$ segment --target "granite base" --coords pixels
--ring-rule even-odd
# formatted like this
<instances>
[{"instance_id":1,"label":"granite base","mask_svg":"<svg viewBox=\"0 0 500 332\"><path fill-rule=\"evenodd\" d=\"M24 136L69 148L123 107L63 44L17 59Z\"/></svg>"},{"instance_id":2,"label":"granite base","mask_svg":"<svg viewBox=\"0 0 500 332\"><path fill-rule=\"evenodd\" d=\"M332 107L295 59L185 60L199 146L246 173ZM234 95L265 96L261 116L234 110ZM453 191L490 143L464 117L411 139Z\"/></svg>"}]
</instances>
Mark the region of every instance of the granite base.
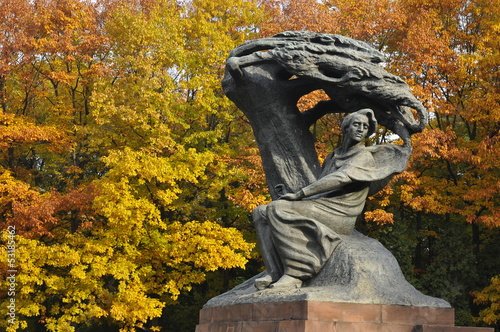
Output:
<instances>
[{"instance_id":1,"label":"granite base","mask_svg":"<svg viewBox=\"0 0 500 332\"><path fill-rule=\"evenodd\" d=\"M252 303L203 308L200 312L200 323L196 328L196 332L248 332L253 331L266 332L366 332L493 332L493 328L461 327L454 326L454 310L450 308L439 308L389 305L299 301L301 302Z\"/></svg>"}]
</instances>

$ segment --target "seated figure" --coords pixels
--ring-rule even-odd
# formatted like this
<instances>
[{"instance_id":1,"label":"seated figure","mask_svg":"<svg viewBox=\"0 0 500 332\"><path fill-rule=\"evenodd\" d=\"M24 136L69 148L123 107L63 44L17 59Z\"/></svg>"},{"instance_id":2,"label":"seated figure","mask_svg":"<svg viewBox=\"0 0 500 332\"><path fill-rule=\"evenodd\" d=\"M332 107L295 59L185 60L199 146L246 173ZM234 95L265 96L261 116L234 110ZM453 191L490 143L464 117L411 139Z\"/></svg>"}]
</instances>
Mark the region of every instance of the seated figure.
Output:
<instances>
[{"instance_id":1,"label":"seated figure","mask_svg":"<svg viewBox=\"0 0 500 332\"><path fill-rule=\"evenodd\" d=\"M376 131L377 123L373 111L369 109L363 109L346 116L341 125L344 137L341 147L326 157L319 179L295 193L288 193L267 205L257 207L253 212L253 218L257 233L259 244L267 272L264 276L255 280L255 285L258 289L273 288L299 288L305 280L312 278L318 273L341 241L338 234L352 234L357 217L361 214L370 191L370 184L388 178L393 172L390 166L386 170L379 168L374 147L365 147L364 140Z\"/></svg>"}]
</instances>

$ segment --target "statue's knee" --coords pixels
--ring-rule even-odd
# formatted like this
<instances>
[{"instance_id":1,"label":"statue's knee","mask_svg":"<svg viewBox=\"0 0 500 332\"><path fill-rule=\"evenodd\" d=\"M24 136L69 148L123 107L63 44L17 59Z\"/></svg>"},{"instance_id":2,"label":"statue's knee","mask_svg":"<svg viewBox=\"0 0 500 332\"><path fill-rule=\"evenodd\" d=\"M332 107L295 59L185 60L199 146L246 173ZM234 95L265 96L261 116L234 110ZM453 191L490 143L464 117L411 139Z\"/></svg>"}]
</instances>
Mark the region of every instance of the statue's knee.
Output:
<instances>
[{"instance_id":1,"label":"statue's knee","mask_svg":"<svg viewBox=\"0 0 500 332\"><path fill-rule=\"evenodd\" d=\"M269 204L268 205L267 213L274 213L274 211L279 211L289 206L290 202L291 201L283 200L277 200L273 201Z\"/></svg>"},{"instance_id":2,"label":"statue's knee","mask_svg":"<svg viewBox=\"0 0 500 332\"><path fill-rule=\"evenodd\" d=\"M265 222L266 218L267 205L262 205L255 208L252 213L252 219L254 224L259 223Z\"/></svg>"}]
</instances>

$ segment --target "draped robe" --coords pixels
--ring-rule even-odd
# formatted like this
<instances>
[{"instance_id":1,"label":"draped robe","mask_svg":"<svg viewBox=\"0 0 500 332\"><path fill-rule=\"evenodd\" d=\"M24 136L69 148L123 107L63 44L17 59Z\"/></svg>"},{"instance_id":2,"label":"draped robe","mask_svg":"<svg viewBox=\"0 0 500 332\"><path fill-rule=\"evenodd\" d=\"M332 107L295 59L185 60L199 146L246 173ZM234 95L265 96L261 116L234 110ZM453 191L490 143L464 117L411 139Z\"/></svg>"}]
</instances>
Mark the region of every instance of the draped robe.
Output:
<instances>
[{"instance_id":1,"label":"draped robe","mask_svg":"<svg viewBox=\"0 0 500 332\"><path fill-rule=\"evenodd\" d=\"M357 146L342 154L339 148L327 157L318 180L302 189L307 198L297 201L277 200L255 209L253 215L262 256L268 272L275 281L285 274L304 280L311 278L319 272L341 241L339 234L352 234L357 217L362 213L367 196L372 194L386 184L394 174L402 172L406 166L411 151L409 147L390 144L370 147Z\"/></svg>"}]
</instances>

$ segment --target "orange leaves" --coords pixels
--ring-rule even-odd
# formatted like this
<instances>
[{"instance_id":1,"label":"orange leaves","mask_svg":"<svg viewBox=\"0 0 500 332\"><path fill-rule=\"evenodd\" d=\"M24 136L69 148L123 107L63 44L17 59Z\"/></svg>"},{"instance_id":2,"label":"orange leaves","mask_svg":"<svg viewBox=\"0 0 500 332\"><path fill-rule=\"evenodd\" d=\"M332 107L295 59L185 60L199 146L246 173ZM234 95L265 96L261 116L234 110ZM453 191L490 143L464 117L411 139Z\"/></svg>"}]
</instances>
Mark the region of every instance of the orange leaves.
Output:
<instances>
[{"instance_id":1,"label":"orange leaves","mask_svg":"<svg viewBox=\"0 0 500 332\"><path fill-rule=\"evenodd\" d=\"M406 181L401 186L401 199L415 210L438 214L449 213L455 213L464 216L468 222L481 222L491 227L495 225L494 217L500 212L497 205L500 192L500 183L497 176L497 149L486 150L484 147L490 139L485 138L482 142L471 142L459 138L450 130L443 132L438 129L424 131L415 141L415 147L411 165L414 170L405 172L400 176Z\"/></svg>"},{"instance_id":2,"label":"orange leaves","mask_svg":"<svg viewBox=\"0 0 500 332\"><path fill-rule=\"evenodd\" d=\"M96 41L95 35L99 34L96 19L97 12L89 2L71 0L55 1L46 0L39 3L39 7L35 9L37 12L36 20L32 22L35 35L31 36L34 47L39 51L44 53L55 54L58 52L65 53L71 53L77 55L83 55L87 53L88 48L95 49L100 44L89 44L89 41Z\"/></svg>"},{"instance_id":3,"label":"orange leaves","mask_svg":"<svg viewBox=\"0 0 500 332\"><path fill-rule=\"evenodd\" d=\"M297 105L298 109L302 112L310 109L316 105L319 101L325 100L329 100L329 98L323 90L315 90L308 94L301 97L298 102Z\"/></svg>"},{"instance_id":4,"label":"orange leaves","mask_svg":"<svg viewBox=\"0 0 500 332\"><path fill-rule=\"evenodd\" d=\"M248 211L251 211L260 205L269 204L270 200L268 196L264 191L259 193L245 188L245 187L241 186L235 190L234 194L229 194L228 197L231 201L233 201L235 205L239 206Z\"/></svg>"},{"instance_id":5,"label":"orange leaves","mask_svg":"<svg viewBox=\"0 0 500 332\"><path fill-rule=\"evenodd\" d=\"M240 207L249 212L258 206L269 203L270 199L266 185L266 181L262 167L261 159L256 148L246 147L241 150L237 156L219 156L218 158L228 169L221 175L226 183L225 188L225 194L236 206Z\"/></svg>"},{"instance_id":6,"label":"orange leaves","mask_svg":"<svg viewBox=\"0 0 500 332\"><path fill-rule=\"evenodd\" d=\"M368 211L364 213L365 220L369 222L373 222L379 225L387 224L389 223L390 224L394 223L393 214L385 211L381 209L376 209L372 211Z\"/></svg>"},{"instance_id":7,"label":"orange leaves","mask_svg":"<svg viewBox=\"0 0 500 332\"><path fill-rule=\"evenodd\" d=\"M451 130L451 128L449 128L445 131L438 129L427 129L425 130L414 138L414 150L411 158L416 162L421 162L422 159L425 159L430 157L448 160L454 160L459 157L463 161L468 161L469 156L464 155L464 151L460 150L457 146L457 140L456 133Z\"/></svg>"},{"instance_id":8,"label":"orange leaves","mask_svg":"<svg viewBox=\"0 0 500 332\"><path fill-rule=\"evenodd\" d=\"M384 50L388 39L392 37L394 33L401 29L406 20L406 15L401 7L400 2L384 0L376 1L365 0L361 1L345 0L340 1L324 1L336 10L332 14L337 22L339 29L338 33L344 34L356 39L364 40L373 44L377 49Z\"/></svg>"},{"instance_id":9,"label":"orange leaves","mask_svg":"<svg viewBox=\"0 0 500 332\"><path fill-rule=\"evenodd\" d=\"M0 1L0 28L3 33L0 33L0 77L11 71L11 66L14 66L23 61L27 54L25 54L25 48L28 41L23 32L29 24L33 17L31 9L27 1L21 0Z\"/></svg>"},{"instance_id":10,"label":"orange leaves","mask_svg":"<svg viewBox=\"0 0 500 332\"><path fill-rule=\"evenodd\" d=\"M491 228L499 223L493 220L498 216L500 192L498 186L499 166L498 125L498 90L492 77L491 61L497 57L494 44L499 42L498 37L493 43L491 27L488 22L498 13L498 6L490 2L471 1L467 2L457 1L415 3L416 8L415 13L425 12L428 18L425 22L427 29L417 26L413 30L414 41L428 44L427 49L421 45L407 44L414 50L407 53L414 58L416 68L408 67L410 72L414 69L416 74L414 82L421 85L422 96L428 99L428 104L434 113L433 129L424 132L415 139L414 149L413 168L419 170L420 188L407 202L421 208L434 206L433 212L445 211L463 216L470 223L482 223ZM443 205L440 210L435 202ZM427 70L418 72L417 67ZM489 43L483 44L486 37Z\"/></svg>"},{"instance_id":11,"label":"orange leaves","mask_svg":"<svg viewBox=\"0 0 500 332\"><path fill-rule=\"evenodd\" d=\"M49 150L57 151L61 151L69 149L71 141L64 131L54 126L40 125L36 125L27 118L23 117L17 117L11 114L0 112L0 149L5 149L19 145L32 144L45 144Z\"/></svg>"},{"instance_id":12,"label":"orange leaves","mask_svg":"<svg viewBox=\"0 0 500 332\"><path fill-rule=\"evenodd\" d=\"M267 13L267 20L262 27L261 34L264 36L270 36L283 31L290 30L308 30L318 32L333 32L338 26L334 16L332 15L334 11L322 2L311 0L290 0L282 1L266 0L261 2Z\"/></svg>"},{"instance_id":13,"label":"orange leaves","mask_svg":"<svg viewBox=\"0 0 500 332\"><path fill-rule=\"evenodd\" d=\"M0 11L4 16L2 20L2 30L10 32L1 35L4 54L1 57L2 63L7 66L1 69L7 70L10 65L14 66L20 63L9 61L14 54L24 61L40 62L45 57L55 57L72 54L73 58L87 59L84 61L92 61L91 53L103 48L103 41L98 22L98 13L90 2L71 0L57 1L45 0L32 3L27 1L10 0L2 2L3 7Z\"/></svg>"},{"instance_id":14,"label":"orange leaves","mask_svg":"<svg viewBox=\"0 0 500 332\"><path fill-rule=\"evenodd\" d=\"M66 223L72 223L73 230L90 227L93 219L90 205L95 195L92 185L78 190L72 190L68 193L64 195L54 191L43 194L41 194L32 188L27 184L12 177L8 172L4 171L0 178L0 210L5 217L7 222L17 226L18 230L18 234L28 238L36 238L42 235L54 236L53 229L58 225Z\"/></svg>"},{"instance_id":15,"label":"orange leaves","mask_svg":"<svg viewBox=\"0 0 500 332\"><path fill-rule=\"evenodd\" d=\"M291 1L262 1L268 15L268 19L260 31L263 36L269 36L287 30L308 30L317 32L334 33L342 34L350 37L372 43L377 48L383 50L387 47L387 42L392 38L396 37L399 30L403 29L406 19L406 15L398 1L383 0L375 1L366 0L316 1L309 0Z\"/></svg>"}]
</instances>

